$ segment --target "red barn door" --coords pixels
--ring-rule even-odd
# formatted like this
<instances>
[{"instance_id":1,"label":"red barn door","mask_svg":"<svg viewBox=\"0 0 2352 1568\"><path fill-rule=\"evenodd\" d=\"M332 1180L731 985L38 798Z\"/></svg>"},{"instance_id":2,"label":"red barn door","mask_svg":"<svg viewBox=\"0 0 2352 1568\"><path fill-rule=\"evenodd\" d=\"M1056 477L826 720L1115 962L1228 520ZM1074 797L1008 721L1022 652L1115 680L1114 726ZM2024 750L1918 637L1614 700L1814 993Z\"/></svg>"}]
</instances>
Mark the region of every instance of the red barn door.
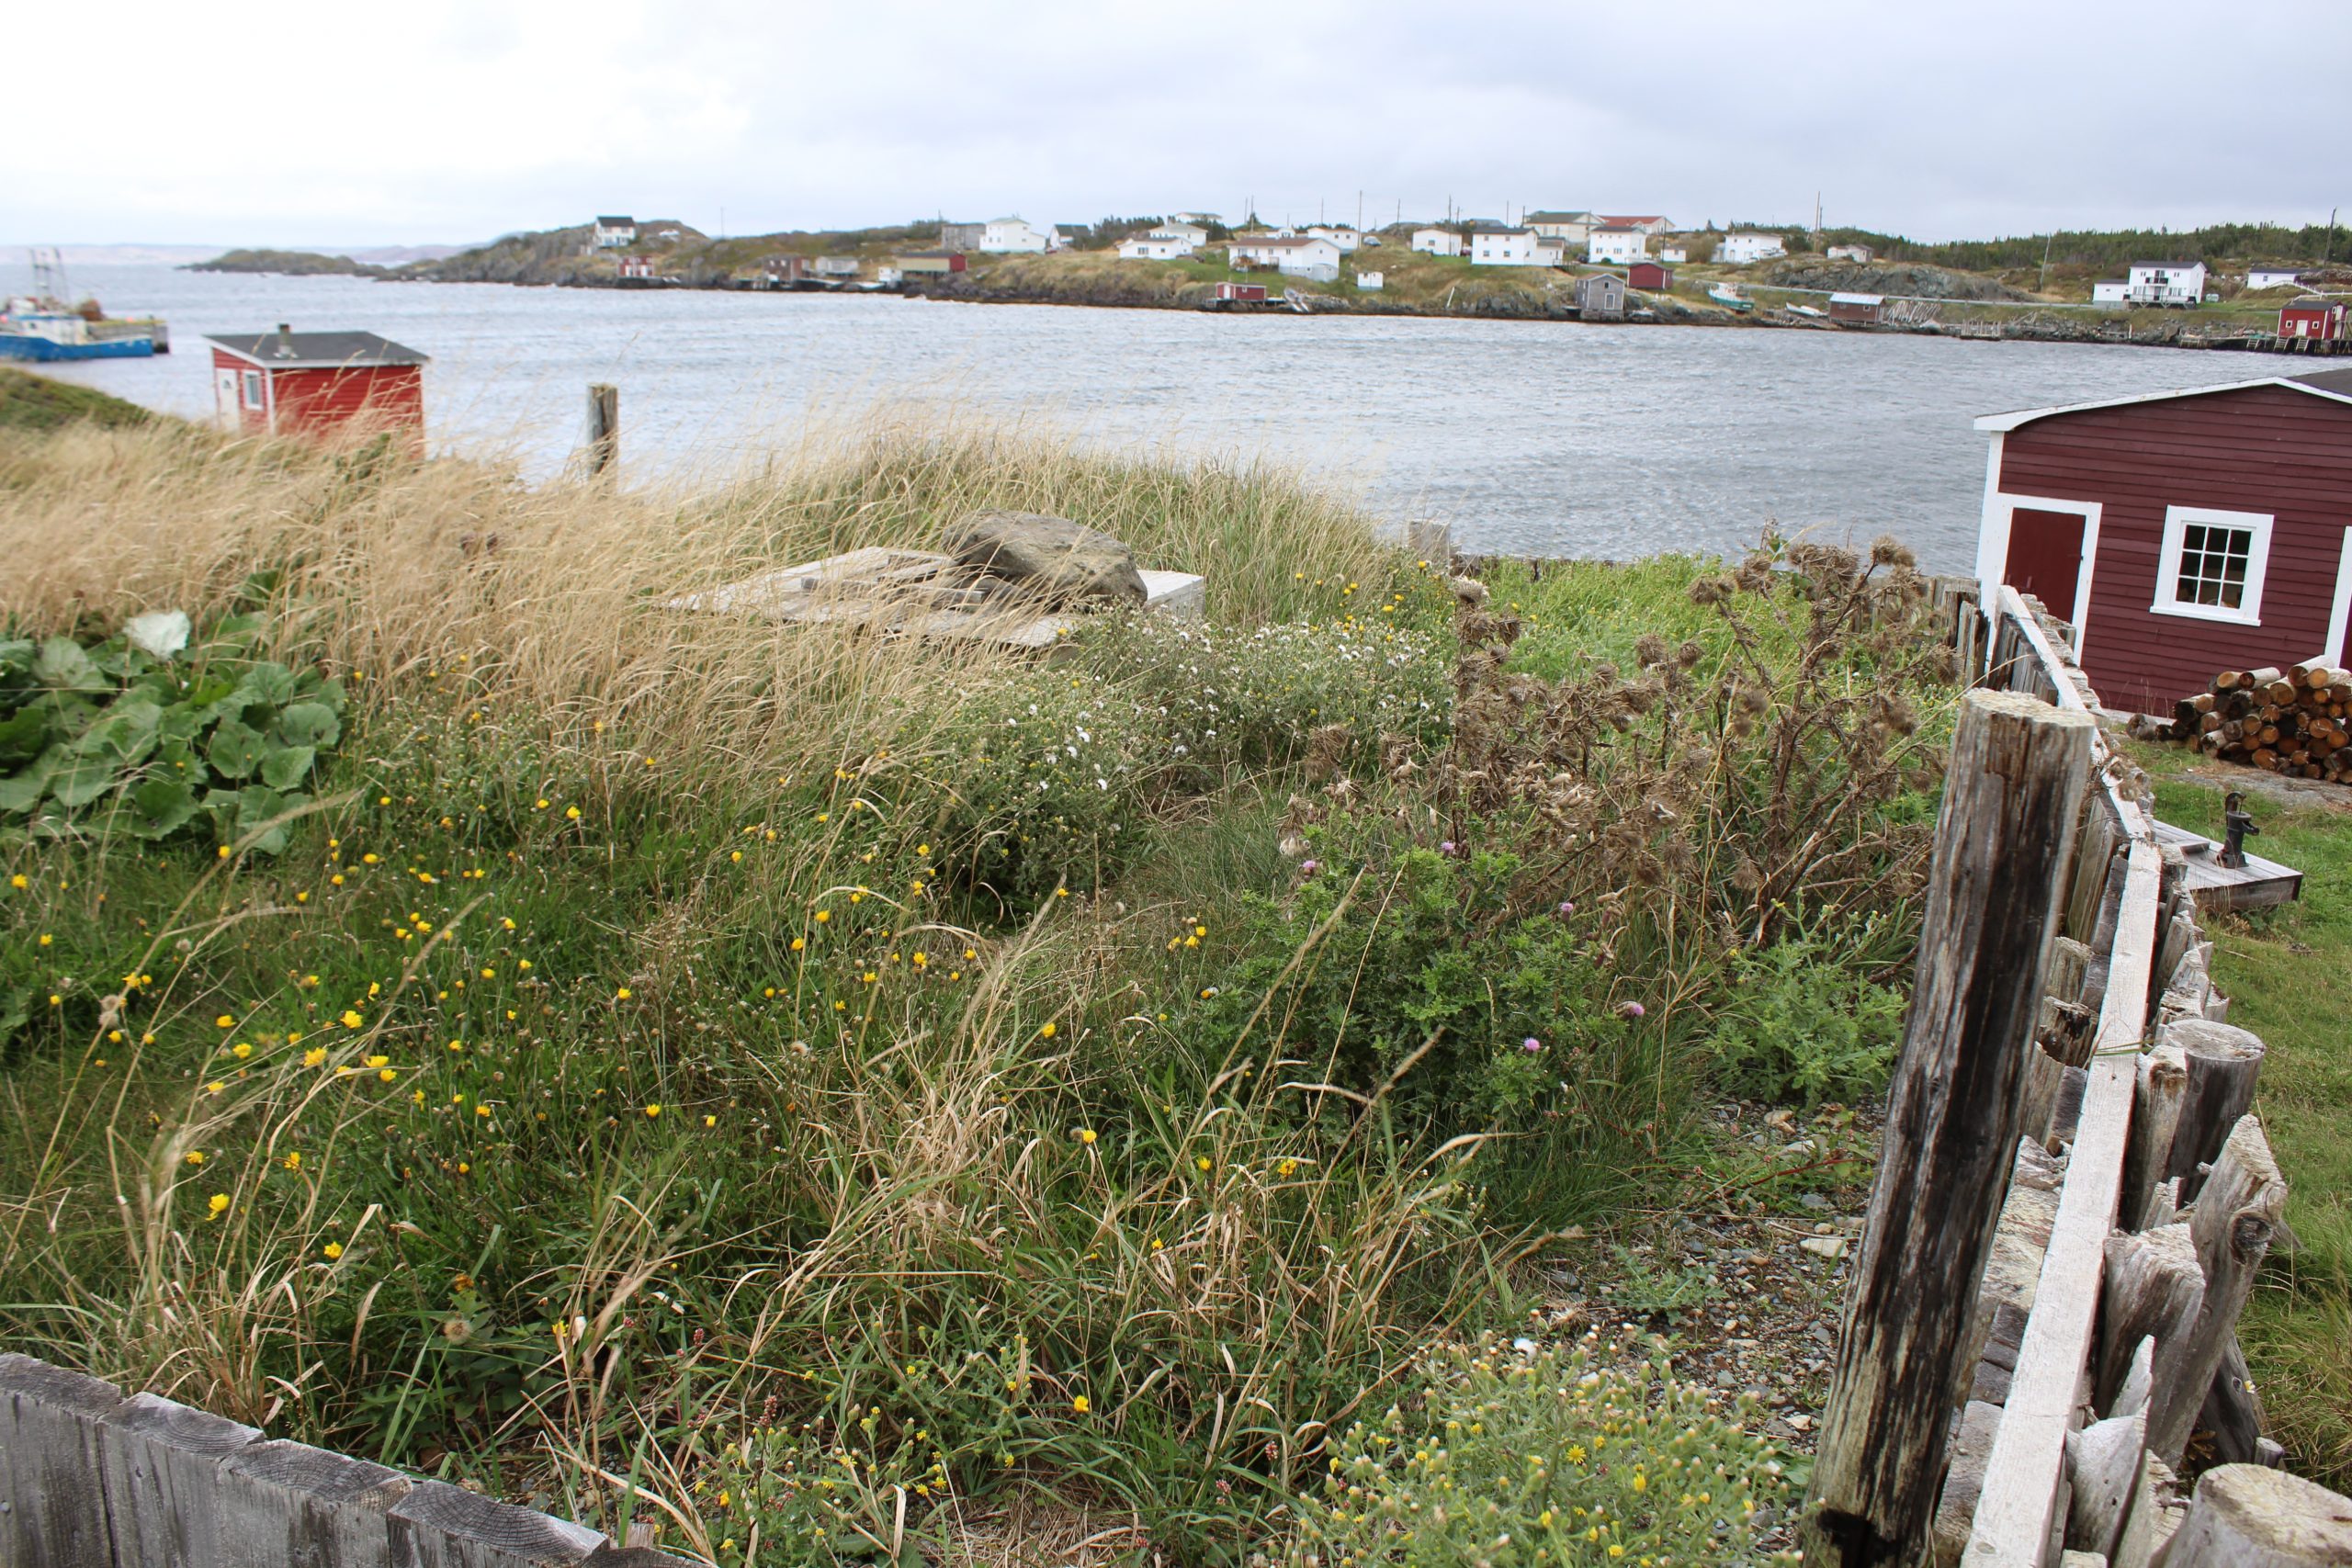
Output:
<instances>
[{"instance_id":1,"label":"red barn door","mask_svg":"<svg viewBox=\"0 0 2352 1568\"><path fill-rule=\"evenodd\" d=\"M2012 513L2004 580L2021 592L2038 597L2052 615L2073 621L2083 561L2085 518L2078 513L2018 508Z\"/></svg>"}]
</instances>

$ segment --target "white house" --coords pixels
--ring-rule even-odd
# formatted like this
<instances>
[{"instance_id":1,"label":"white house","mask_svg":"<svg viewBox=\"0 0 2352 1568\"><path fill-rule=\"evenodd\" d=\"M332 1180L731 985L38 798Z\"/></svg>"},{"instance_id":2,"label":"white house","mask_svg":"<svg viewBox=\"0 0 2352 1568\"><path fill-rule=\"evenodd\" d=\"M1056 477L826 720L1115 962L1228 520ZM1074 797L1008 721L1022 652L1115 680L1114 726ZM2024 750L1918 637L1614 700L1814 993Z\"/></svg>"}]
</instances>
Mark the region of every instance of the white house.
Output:
<instances>
[{"instance_id":1,"label":"white house","mask_svg":"<svg viewBox=\"0 0 2352 1568\"><path fill-rule=\"evenodd\" d=\"M1472 234L1471 260L1474 265L1544 265L1539 257L1538 247L1541 237L1529 229L1495 226L1477 229Z\"/></svg>"},{"instance_id":2,"label":"white house","mask_svg":"<svg viewBox=\"0 0 2352 1568\"><path fill-rule=\"evenodd\" d=\"M1609 225L1593 229L1587 242L1587 261L1593 265L1627 265L1645 258L1648 235L1643 231L1629 226Z\"/></svg>"},{"instance_id":3,"label":"white house","mask_svg":"<svg viewBox=\"0 0 2352 1568\"><path fill-rule=\"evenodd\" d=\"M594 219L591 242L595 248L620 248L635 243L638 230L633 218L626 216L599 216Z\"/></svg>"},{"instance_id":4,"label":"white house","mask_svg":"<svg viewBox=\"0 0 2352 1568\"><path fill-rule=\"evenodd\" d=\"M1197 247L1191 240L1179 234L1168 234L1156 231L1147 235L1130 237L1118 244L1118 254L1122 259L1173 260L1193 254Z\"/></svg>"},{"instance_id":5,"label":"white house","mask_svg":"<svg viewBox=\"0 0 2352 1568\"><path fill-rule=\"evenodd\" d=\"M1684 265L1688 259L1686 247L1678 245L1660 248L1657 259L1662 264L1669 265Z\"/></svg>"},{"instance_id":6,"label":"white house","mask_svg":"<svg viewBox=\"0 0 2352 1568\"><path fill-rule=\"evenodd\" d=\"M1151 237L1158 239L1181 239L1195 249L1206 244L1210 239L1210 231L1203 224L1178 218L1172 218L1150 231Z\"/></svg>"},{"instance_id":7,"label":"white house","mask_svg":"<svg viewBox=\"0 0 2352 1568\"><path fill-rule=\"evenodd\" d=\"M1871 246L1866 244L1855 243L1829 246L1826 253L1826 259L1833 261L1848 261L1867 265L1872 261L1874 254Z\"/></svg>"},{"instance_id":8,"label":"white house","mask_svg":"<svg viewBox=\"0 0 2352 1568\"><path fill-rule=\"evenodd\" d=\"M2098 306L2121 309L2129 305L2128 284L2124 279L2095 281L2092 290L2092 304Z\"/></svg>"},{"instance_id":9,"label":"white house","mask_svg":"<svg viewBox=\"0 0 2352 1568\"><path fill-rule=\"evenodd\" d=\"M1333 241L1317 236L1246 237L1236 237L1229 245L1228 257L1231 265L1272 265L1283 274L1320 281L1337 281L1342 254Z\"/></svg>"},{"instance_id":10,"label":"white house","mask_svg":"<svg viewBox=\"0 0 2352 1568\"><path fill-rule=\"evenodd\" d=\"M1385 273L1378 271L1359 271L1355 277L1356 288L1361 291L1383 291L1385 285Z\"/></svg>"},{"instance_id":11,"label":"white house","mask_svg":"<svg viewBox=\"0 0 2352 1568\"><path fill-rule=\"evenodd\" d=\"M1522 224L1536 233L1577 244L1583 243L1597 222L1594 215L1588 211L1558 211L1545 210L1523 214Z\"/></svg>"},{"instance_id":12,"label":"white house","mask_svg":"<svg viewBox=\"0 0 2352 1568\"><path fill-rule=\"evenodd\" d=\"M1442 256L1459 256L1462 253L1461 236L1453 230L1432 226L1415 229L1410 237L1410 248L1414 253Z\"/></svg>"},{"instance_id":13,"label":"white house","mask_svg":"<svg viewBox=\"0 0 2352 1568\"><path fill-rule=\"evenodd\" d=\"M1658 235L1668 231L1672 226L1668 217L1657 215L1591 215L1593 228L1609 227L1635 229L1646 235Z\"/></svg>"},{"instance_id":14,"label":"white house","mask_svg":"<svg viewBox=\"0 0 2352 1568\"><path fill-rule=\"evenodd\" d=\"M2208 272L2203 263L2132 263L2127 278L2126 299L2134 304L2183 307L2195 306L2202 301Z\"/></svg>"},{"instance_id":15,"label":"white house","mask_svg":"<svg viewBox=\"0 0 2352 1568\"><path fill-rule=\"evenodd\" d=\"M978 248L984 253L998 254L1024 253L1041 254L1054 248L1054 235L1048 231L1036 228L1016 216L989 221L983 227L982 236Z\"/></svg>"},{"instance_id":16,"label":"white house","mask_svg":"<svg viewBox=\"0 0 2352 1568\"><path fill-rule=\"evenodd\" d=\"M1781 236L1773 233L1738 232L1723 234L1718 240L1715 252L1715 261L1728 265L1746 265L1787 254Z\"/></svg>"},{"instance_id":17,"label":"white house","mask_svg":"<svg viewBox=\"0 0 2352 1568\"><path fill-rule=\"evenodd\" d=\"M2301 269L2290 268L2257 267L2249 269L2245 287L2249 291L2297 286L2300 282Z\"/></svg>"},{"instance_id":18,"label":"white house","mask_svg":"<svg viewBox=\"0 0 2352 1568\"><path fill-rule=\"evenodd\" d=\"M1318 225L1309 226L1306 231L1311 236L1328 239L1340 247L1344 254L1352 254L1363 241L1360 231L1346 225Z\"/></svg>"}]
</instances>

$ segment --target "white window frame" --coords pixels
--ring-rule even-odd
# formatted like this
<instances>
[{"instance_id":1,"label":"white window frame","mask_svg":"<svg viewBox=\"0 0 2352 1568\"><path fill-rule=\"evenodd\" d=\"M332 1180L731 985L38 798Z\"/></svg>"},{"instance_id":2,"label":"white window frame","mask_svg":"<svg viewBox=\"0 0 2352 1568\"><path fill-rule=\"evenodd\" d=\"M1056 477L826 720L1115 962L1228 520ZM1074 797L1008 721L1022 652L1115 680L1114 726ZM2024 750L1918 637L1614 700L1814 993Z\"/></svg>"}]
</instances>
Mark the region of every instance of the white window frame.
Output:
<instances>
[{"instance_id":1,"label":"white window frame","mask_svg":"<svg viewBox=\"0 0 2352 1568\"><path fill-rule=\"evenodd\" d=\"M2275 519L2273 515L2200 507L2168 505L2151 614L2259 627L2267 558ZM2246 529L2250 535L2246 573L2239 608L2183 603L2177 596L2186 526L2192 525Z\"/></svg>"},{"instance_id":2,"label":"white window frame","mask_svg":"<svg viewBox=\"0 0 2352 1568\"><path fill-rule=\"evenodd\" d=\"M243 407L257 412L266 412L266 376L262 370L248 368L242 373L241 387Z\"/></svg>"}]
</instances>

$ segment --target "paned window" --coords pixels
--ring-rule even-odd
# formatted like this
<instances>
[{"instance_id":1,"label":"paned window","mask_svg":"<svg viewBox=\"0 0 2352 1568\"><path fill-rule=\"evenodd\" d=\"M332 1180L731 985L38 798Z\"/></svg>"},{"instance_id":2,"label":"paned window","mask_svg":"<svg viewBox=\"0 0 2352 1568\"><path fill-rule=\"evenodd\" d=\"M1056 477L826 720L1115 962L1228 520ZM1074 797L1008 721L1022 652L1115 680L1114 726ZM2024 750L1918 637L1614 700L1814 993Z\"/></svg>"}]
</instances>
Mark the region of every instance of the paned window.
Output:
<instances>
[{"instance_id":1,"label":"paned window","mask_svg":"<svg viewBox=\"0 0 2352 1568\"><path fill-rule=\"evenodd\" d=\"M2261 610L2273 518L2267 514L2175 505L2167 509L2152 613L2256 626L2261 625Z\"/></svg>"}]
</instances>

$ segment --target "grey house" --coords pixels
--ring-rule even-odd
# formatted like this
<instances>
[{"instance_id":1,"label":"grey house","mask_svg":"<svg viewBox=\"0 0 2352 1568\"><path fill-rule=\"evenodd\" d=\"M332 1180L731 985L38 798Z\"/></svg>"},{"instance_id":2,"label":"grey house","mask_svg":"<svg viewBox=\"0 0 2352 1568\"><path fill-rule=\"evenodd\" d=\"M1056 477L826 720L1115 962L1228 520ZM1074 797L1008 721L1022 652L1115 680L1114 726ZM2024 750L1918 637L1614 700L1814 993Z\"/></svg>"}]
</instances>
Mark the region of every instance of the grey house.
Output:
<instances>
[{"instance_id":1,"label":"grey house","mask_svg":"<svg viewBox=\"0 0 2352 1568\"><path fill-rule=\"evenodd\" d=\"M1575 297L1582 320L1622 320L1625 313L1626 288L1624 280L1615 274L1600 273L1578 277L1575 289Z\"/></svg>"}]
</instances>

